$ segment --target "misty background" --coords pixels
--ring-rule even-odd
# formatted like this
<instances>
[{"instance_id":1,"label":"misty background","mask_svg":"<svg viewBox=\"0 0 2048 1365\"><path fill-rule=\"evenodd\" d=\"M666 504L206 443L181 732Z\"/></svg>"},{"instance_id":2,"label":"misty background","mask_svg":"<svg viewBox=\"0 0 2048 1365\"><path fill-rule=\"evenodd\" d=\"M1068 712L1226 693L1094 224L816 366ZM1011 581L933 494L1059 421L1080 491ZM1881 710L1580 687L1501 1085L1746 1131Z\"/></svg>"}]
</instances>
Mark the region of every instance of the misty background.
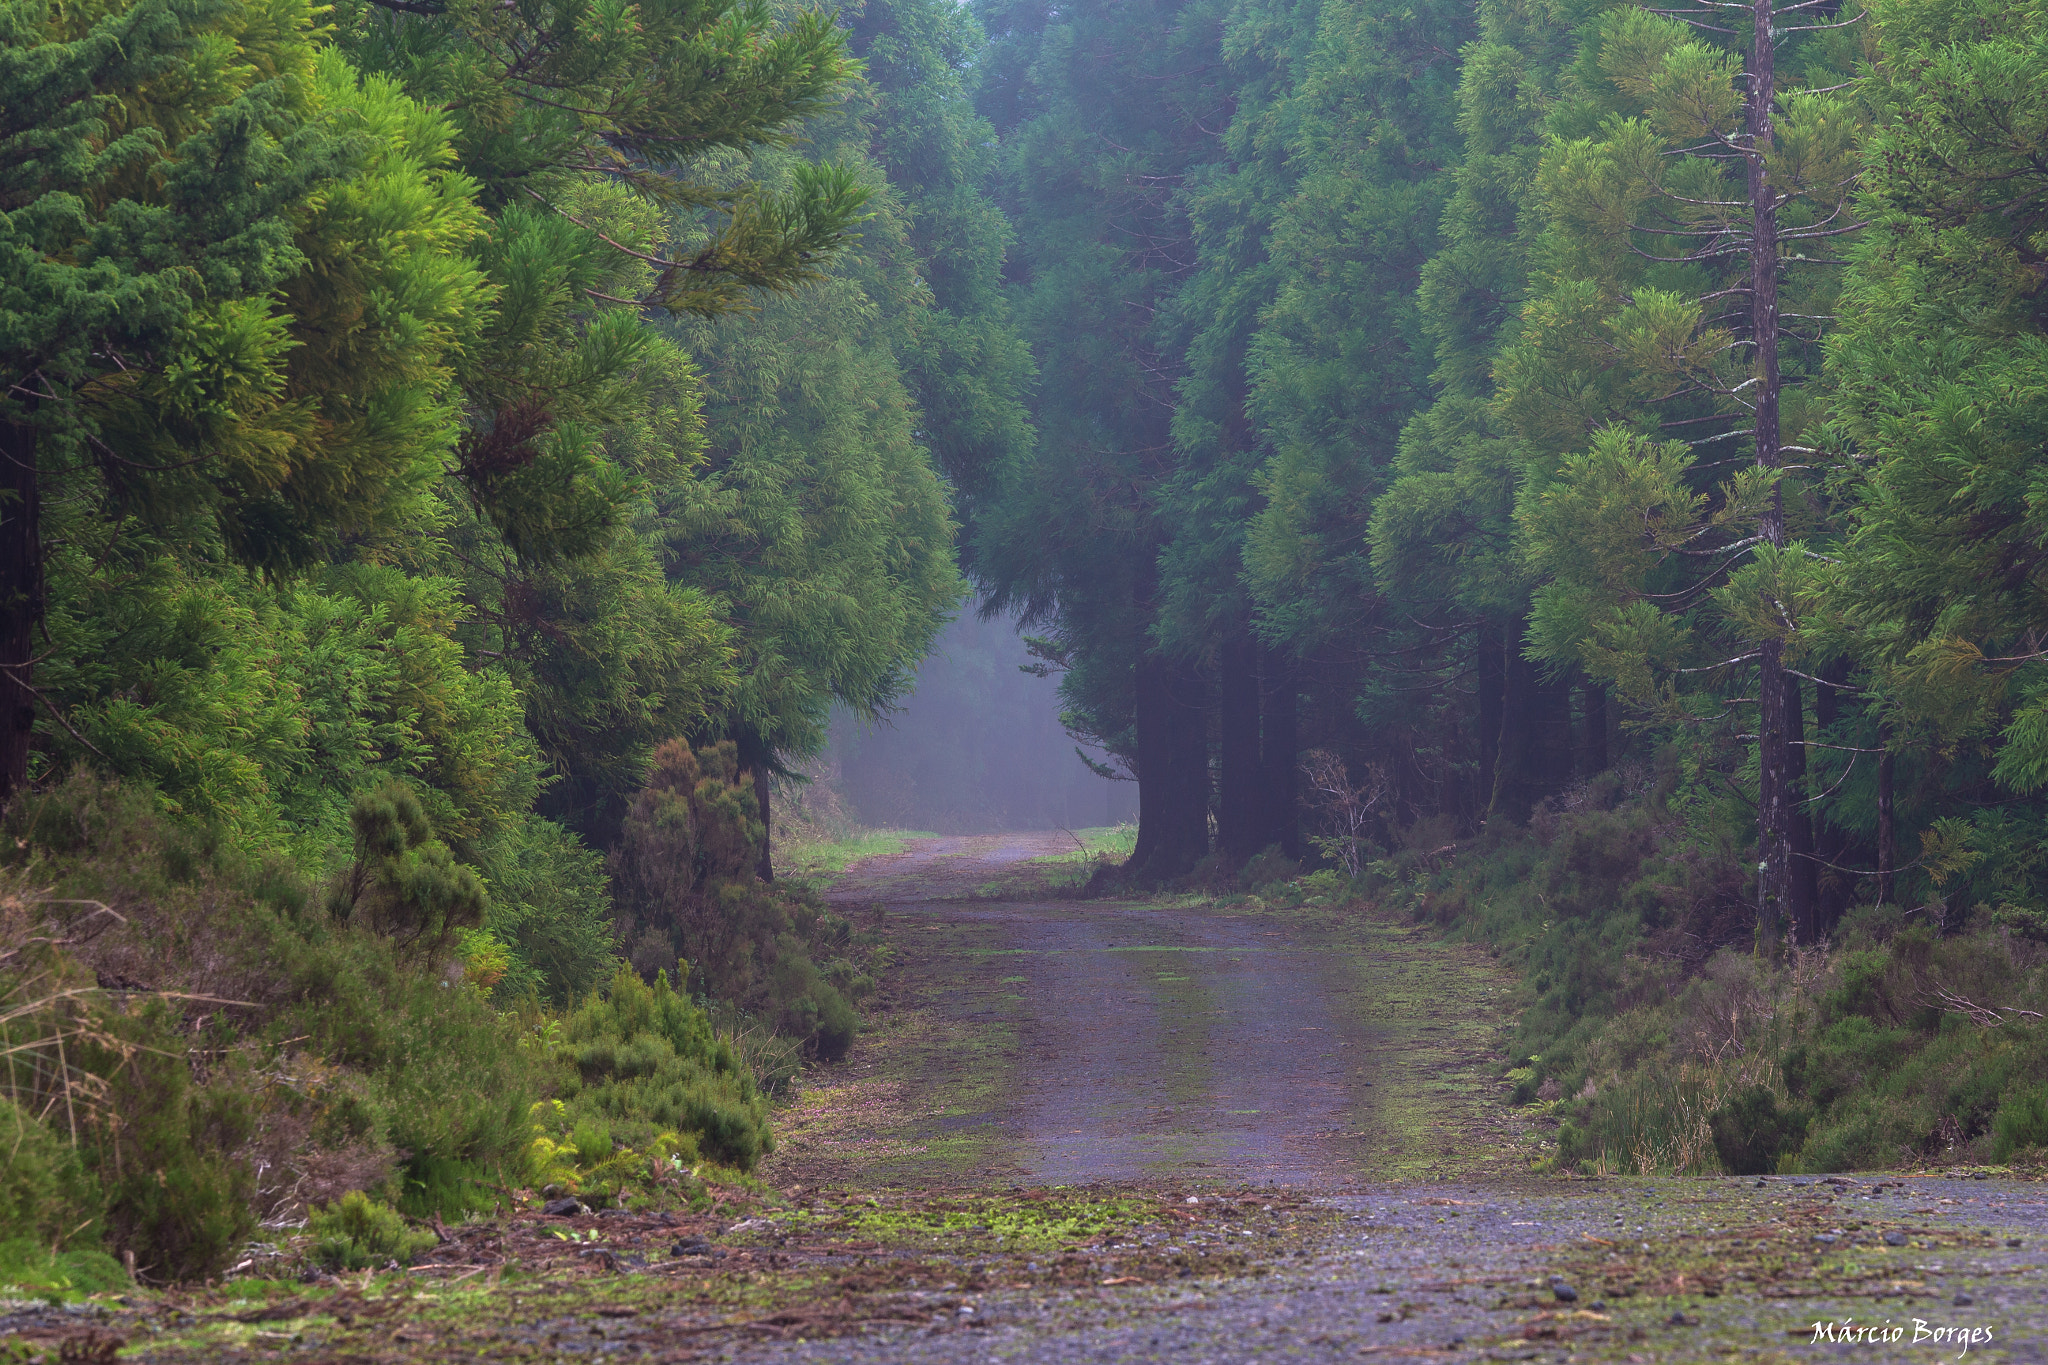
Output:
<instances>
[{"instance_id":1,"label":"misty background","mask_svg":"<svg viewBox=\"0 0 2048 1365\"><path fill-rule=\"evenodd\" d=\"M834 717L823 763L812 770L836 786L852 817L869 826L920 829L949 834L1098 826L1136 819L1136 783L1103 779L1086 768L1061 724L1058 680L1021 671L1030 658L1013 619L981 620L969 605L947 629L918 671L915 689L900 711L874 727L843 711ZM1101 763L1105 755L1090 750L1089 758Z\"/></svg>"}]
</instances>

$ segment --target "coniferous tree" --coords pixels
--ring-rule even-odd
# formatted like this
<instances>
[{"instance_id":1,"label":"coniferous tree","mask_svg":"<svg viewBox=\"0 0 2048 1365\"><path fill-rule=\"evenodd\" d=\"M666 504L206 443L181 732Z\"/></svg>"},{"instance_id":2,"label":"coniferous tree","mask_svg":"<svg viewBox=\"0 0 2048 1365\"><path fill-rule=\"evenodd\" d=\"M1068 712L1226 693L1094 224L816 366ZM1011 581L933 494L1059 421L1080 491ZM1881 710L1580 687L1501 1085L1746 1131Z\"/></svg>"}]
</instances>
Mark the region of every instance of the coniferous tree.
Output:
<instances>
[{"instance_id":1,"label":"coniferous tree","mask_svg":"<svg viewBox=\"0 0 2048 1365\"><path fill-rule=\"evenodd\" d=\"M277 446L290 440L276 400L292 341L266 296L305 264L293 237L293 217L318 187L342 175L347 148L340 130L309 117L305 93L313 62L312 17L305 9L266 26L230 3L145 2L77 12L37 3L9 3L0 66L0 353L5 383L0 399L0 797L12 795L28 776L33 726L46 700L34 685L37 632L45 616L45 509L114 485L146 493L166 479L193 486L223 511L239 487L275 479ZM102 437L103 412L113 403L142 410L135 427L180 426L201 442L203 468L122 451Z\"/></svg>"},{"instance_id":2,"label":"coniferous tree","mask_svg":"<svg viewBox=\"0 0 2048 1365\"><path fill-rule=\"evenodd\" d=\"M1785 656L1799 649L1791 604L1808 569L1787 528L1783 430L1819 420L1796 386L1817 376L1820 323L1837 288L1835 244L1857 226L1849 209L1858 125L1852 97L1836 89L1780 89L1777 50L1791 34L1840 32L1856 19L1812 19L1812 5L1723 4L1661 16L1631 9L1611 12L1587 37L1580 64L1598 69L1612 102L1590 135L1555 141L1539 178L1550 222L1551 282L1525 307L1522 334L1500 361L1502 408L1533 456L1582 449L1586 432L1597 432L1589 454L1568 458L1556 477L1539 465L1522 506L1538 567L1560 581L1537 592L1531 651L1554 662L1591 664L1597 675L1641 689L1663 670L1683 664L1711 673L1755 665L1755 724L1760 918L1763 932L1813 937L1816 880L1803 800L1802 689ZM1720 450L1747 439L1751 465L1709 497L1693 488L1693 449ZM1618 516L1630 505L1648 517L1630 545L1617 526L1576 552L1599 570L1575 574L1567 522ZM1661 572L1662 601L1720 635L1704 656L1683 653L1693 632L1655 607L1650 571ZM1691 443L1644 444L1629 431L1688 433ZM1833 72L1825 49L1808 60L1818 78ZM1693 35L1696 30L1733 37L1737 51ZM1726 631L1700 614L1709 598Z\"/></svg>"}]
</instances>

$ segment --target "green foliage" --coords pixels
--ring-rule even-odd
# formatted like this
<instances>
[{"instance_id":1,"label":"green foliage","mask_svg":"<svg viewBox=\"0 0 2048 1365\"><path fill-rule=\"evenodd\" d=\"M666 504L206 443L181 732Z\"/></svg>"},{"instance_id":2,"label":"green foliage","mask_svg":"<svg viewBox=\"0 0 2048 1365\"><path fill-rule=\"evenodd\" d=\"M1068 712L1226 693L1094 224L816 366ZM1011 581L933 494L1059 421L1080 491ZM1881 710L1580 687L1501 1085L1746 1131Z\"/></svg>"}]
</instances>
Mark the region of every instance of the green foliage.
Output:
<instances>
[{"instance_id":1,"label":"green foliage","mask_svg":"<svg viewBox=\"0 0 2048 1365\"><path fill-rule=\"evenodd\" d=\"M358 794L349 813L356 855L329 895L329 914L392 940L401 951L431 962L444 956L460 931L481 925L485 906L484 886L471 868L457 864L446 845L436 839L420 802L407 787L393 782L373 791Z\"/></svg>"},{"instance_id":2,"label":"green foliage","mask_svg":"<svg viewBox=\"0 0 2048 1365\"><path fill-rule=\"evenodd\" d=\"M146 794L78 779L9 813L19 865L9 871L12 912L50 937L73 940L34 974L2 964L10 991L33 991L36 980L123 980L144 993L145 1005L124 1011L86 991L69 1010L31 1010L17 1027L46 1064L14 1072L12 1100L37 1110L75 1100L83 1162L105 1192L107 1243L134 1252L145 1273L162 1278L208 1274L245 1241L258 1216L390 1182L418 1212L457 1213L495 1200L488 1186L517 1166L529 1137L527 1110L547 1082L546 1070L515 1046L513 1031L475 990L449 988L435 962L422 963L384 936L305 913L306 881L154 811ZM50 1064L57 1034L68 1030L71 1073ZM204 1004L206 999L248 1002L232 1009Z\"/></svg>"},{"instance_id":3,"label":"green foliage","mask_svg":"<svg viewBox=\"0 0 2048 1365\"><path fill-rule=\"evenodd\" d=\"M354 1191L328 1206L308 1209L307 1232L313 1239L312 1259L330 1271L383 1268L388 1264L408 1265L415 1255L436 1243L433 1232L411 1230L396 1210L378 1203L361 1191Z\"/></svg>"},{"instance_id":4,"label":"green foliage","mask_svg":"<svg viewBox=\"0 0 2048 1365\"><path fill-rule=\"evenodd\" d=\"M2006 1162L2017 1152L2048 1148L2048 1085L2037 1085L2030 1089L2017 1088L2005 1097L1993 1121L1993 1143L1990 1154L1993 1161Z\"/></svg>"},{"instance_id":5,"label":"green foliage","mask_svg":"<svg viewBox=\"0 0 2048 1365\"><path fill-rule=\"evenodd\" d=\"M649 781L629 811L611 864L620 910L618 928L629 961L645 976L692 973L706 993L766 1017L775 1027L826 1059L839 1059L851 1045L857 1020L845 990L873 988L846 964L839 981L830 980L812 960L811 952L850 949L850 929L802 887L763 883L754 878L763 827L752 777L738 766L737 748L731 741L695 752L677 741L657 750Z\"/></svg>"},{"instance_id":6,"label":"green foliage","mask_svg":"<svg viewBox=\"0 0 2048 1365\"><path fill-rule=\"evenodd\" d=\"M766 1105L731 1045L715 1036L707 1016L660 973L651 986L635 972L621 969L602 997L592 997L563 1020L561 1054L569 1069L561 1093L572 1123L567 1142L584 1166L602 1166L615 1141L631 1149L660 1152L666 1134L668 1151L688 1149L723 1164L749 1171L772 1146Z\"/></svg>"},{"instance_id":7,"label":"green foliage","mask_svg":"<svg viewBox=\"0 0 2048 1365\"><path fill-rule=\"evenodd\" d=\"M130 1288L131 1282L122 1266L104 1252L89 1246L53 1251L47 1242L36 1238L11 1238L0 1241L0 1291L11 1297L28 1297L59 1301Z\"/></svg>"},{"instance_id":8,"label":"green foliage","mask_svg":"<svg viewBox=\"0 0 2048 1365\"><path fill-rule=\"evenodd\" d=\"M62 1249L67 1243L88 1248L97 1242L105 1201L97 1181L83 1169L75 1149L56 1132L8 1098L0 1098L0 1148L6 1152L6 1160L0 1163L0 1226L44 1247Z\"/></svg>"},{"instance_id":9,"label":"green foliage","mask_svg":"<svg viewBox=\"0 0 2048 1365\"><path fill-rule=\"evenodd\" d=\"M1767 1086L1757 1085L1744 1089L1713 1112L1709 1119L1714 1146L1724 1168L1733 1175L1753 1175L1775 1172L1780 1156L1799 1147L1805 1135L1806 1119L1802 1113L1781 1111L1776 1094Z\"/></svg>"}]
</instances>

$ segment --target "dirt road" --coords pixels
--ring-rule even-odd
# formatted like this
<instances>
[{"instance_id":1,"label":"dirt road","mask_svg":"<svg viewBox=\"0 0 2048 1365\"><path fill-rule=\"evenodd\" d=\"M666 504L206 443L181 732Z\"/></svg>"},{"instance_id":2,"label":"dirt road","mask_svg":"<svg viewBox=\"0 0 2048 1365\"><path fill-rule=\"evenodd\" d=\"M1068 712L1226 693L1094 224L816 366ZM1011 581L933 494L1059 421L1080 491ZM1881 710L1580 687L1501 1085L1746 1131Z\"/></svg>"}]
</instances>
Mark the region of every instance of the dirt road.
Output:
<instances>
[{"instance_id":1,"label":"dirt road","mask_svg":"<svg viewBox=\"0 0 2048 1365\"><path fill-rule=\"evenodd\" d=\"M879 904L903 955L892 1005L847 1076L825 1079L796 1117L783 1160L843 1179L854 1173L846 1151L883 1152L881 1162L859 1161L866 1179L978 1178L1050 1185L1202 1174L1221 1180L1334 1188L1363 1178L1508 1172L1528 1165L1521 1122L1498 1103L1498 1024L1510 978L1476 950L1448 947L1407 928L1332 914L1070 900L986 901L1026 859L1073 850L1069 835L920 840L904 853L853 867L829 894L855 913ZM830 1122L842 1100L856 1103L862 1128Z\"/></svg>"}]
</instances>

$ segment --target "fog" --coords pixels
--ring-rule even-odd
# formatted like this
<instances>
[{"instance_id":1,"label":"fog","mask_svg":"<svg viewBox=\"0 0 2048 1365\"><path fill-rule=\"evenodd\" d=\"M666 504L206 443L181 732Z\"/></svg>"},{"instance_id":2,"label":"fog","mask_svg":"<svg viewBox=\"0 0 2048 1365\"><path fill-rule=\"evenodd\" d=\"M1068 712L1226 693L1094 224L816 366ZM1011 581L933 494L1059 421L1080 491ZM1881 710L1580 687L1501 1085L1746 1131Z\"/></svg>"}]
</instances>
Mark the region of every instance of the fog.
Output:
<instances>
[{"instance_id":1,"label":"fog","mask_svg":"<svg viewBox=\"0 0 2048 1365\"><path fill-rule=\"evenodd\" d=\"M1104 780L1085 767L1060 722L1057 678L1038 678L1019 669L1031 660L1012 620L982 621L969 610L951 625L920 668L914 692L899 711L878 726L867 726L844 712L834 718L826 762L837 767L840 789L855 818L870 826L923 829L945 834L1099 826L1136 818L1137 788L1134 782Z\"/></svg>"}]
</instances>

